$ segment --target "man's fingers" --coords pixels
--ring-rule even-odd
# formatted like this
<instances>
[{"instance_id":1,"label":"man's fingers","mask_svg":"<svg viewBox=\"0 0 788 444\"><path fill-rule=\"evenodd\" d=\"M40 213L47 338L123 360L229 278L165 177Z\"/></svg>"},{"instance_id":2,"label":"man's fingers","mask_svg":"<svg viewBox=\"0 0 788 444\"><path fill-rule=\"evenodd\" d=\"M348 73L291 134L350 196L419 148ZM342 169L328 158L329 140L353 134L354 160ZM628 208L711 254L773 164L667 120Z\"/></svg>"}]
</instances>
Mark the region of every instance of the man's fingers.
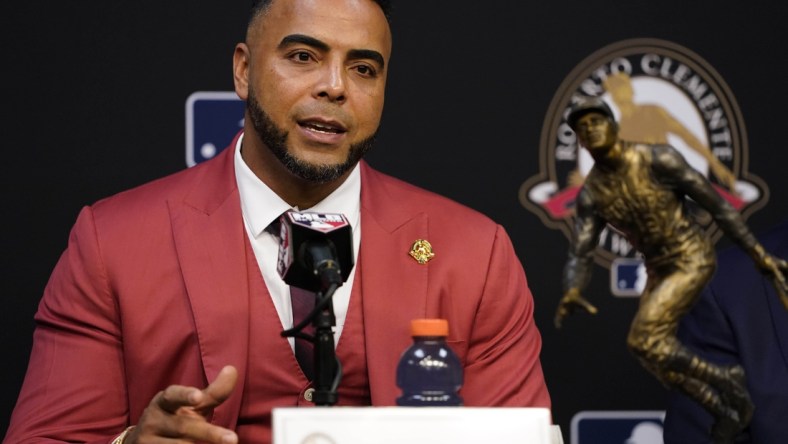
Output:
<instances>
[{"instance_id":1,"label":"man's fingers","mask_svg":"<svg viewBox=\"0 0 788 444\"><path fill-rule=\"evenodd\" d=\"M225 401L233 391L237 380L237 370L231 366L226 366L220 372L215 379L202 391L196 388L177 385L173 385L168 387L154 397L153 403L166 412L174 414L182 407L190 407L199 410L215 407Z\"/></svg>"},{"instance_id":2,"label":"man's fingers","mask_svg":"<svg viewBox=\"0 0 788 444\"><path fill-rule=\"evenodd\" d=\"M234 444L238 443L238 437L233 431L208 423L201 416L177 415L168 415L162 416L155 415L137 426L127 438L127 442L134 443L152 438L159 439L163 438L168 442L180 442L184 441L193 442L204 442L214 444Z\"/></svg>"},{"instance_id":3,"label":"man's fingers","mask_svg":"<svg viewBox=\"0 0 788 444\"><path fill-rule=\"evenodd\" d=\"M187 416L178 416L171 418L174 420L166 422L169 427L161 430L161 435L181 440L185 439L189 441L212 443L213 444L235 444L238 440L237 435L232 431L209 423L200 418Z\"/></svg>"},{"instance_id":4,"label":"man's fingers","mask_svg":"<svg viewBox=\"0 0 788 444\"><path fill-rule=\"evenodd\" d=\"M173 385L158 393L143 414L137 425L127 437L128 443L147 442L162 442L162 438L167 442L172 441L205 442L213 444L237 444L238 436L232 431L209 423L206 419L213 408L225 401L234 390L238 377L237 370L231 366L227 366L222 369L214 380L203 390L193 387Z\"/></svg>"},{"instance_id":5,"label":"man's fingers","mask_svg":"<svg viewBox=\"0 0 788 444\"><path fill-rule=\"evenodd\" d=\"M215 407L225 401L230 395L235 387L238 377L237 370L232 366L225 366L217 376L215 380L210 383L202 392L199 400L195 407L199 409Z\"/></svg>"},{"instance_id":6,"label":"man's fingers","mask_svg":"<svg viewBox=\"0 0 788 444\"><path fill-rule=\"evenodd\" d=\"M177 412L180 407L192 407L198 404L202 400L203 396L200 390L196 388L177 385L171 385L163 391L158 393L154 398L152 402L162 410L168 413L173 414Z\"/></svg>"}]
</instances>

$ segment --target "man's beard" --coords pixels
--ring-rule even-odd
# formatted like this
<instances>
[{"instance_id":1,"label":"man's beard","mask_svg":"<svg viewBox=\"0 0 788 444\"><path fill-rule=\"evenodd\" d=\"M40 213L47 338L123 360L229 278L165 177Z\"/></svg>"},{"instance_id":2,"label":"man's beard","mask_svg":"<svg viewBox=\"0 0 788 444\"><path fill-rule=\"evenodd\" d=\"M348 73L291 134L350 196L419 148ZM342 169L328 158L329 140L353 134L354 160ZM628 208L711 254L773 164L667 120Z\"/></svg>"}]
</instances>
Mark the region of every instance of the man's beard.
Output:
<instances>
[{"instance_id":1,"label":"man's beard","mask_svg":"<svg viewBox=\"0 0 788 444\"><path fill-rule=\"evenodd\" d=\"M376 132L360 142L351 145L347 157L343 163L332 165L310 163L294 157L287 148L287 132L279 128L265 112L259 104L251 87L250 86L246 104L253 126L263 142L286 168L293 174L307 181L315 183L326 183L336 180L353 168L364 155L370 150L374 143Z\"/></svg>"}]
</instances>

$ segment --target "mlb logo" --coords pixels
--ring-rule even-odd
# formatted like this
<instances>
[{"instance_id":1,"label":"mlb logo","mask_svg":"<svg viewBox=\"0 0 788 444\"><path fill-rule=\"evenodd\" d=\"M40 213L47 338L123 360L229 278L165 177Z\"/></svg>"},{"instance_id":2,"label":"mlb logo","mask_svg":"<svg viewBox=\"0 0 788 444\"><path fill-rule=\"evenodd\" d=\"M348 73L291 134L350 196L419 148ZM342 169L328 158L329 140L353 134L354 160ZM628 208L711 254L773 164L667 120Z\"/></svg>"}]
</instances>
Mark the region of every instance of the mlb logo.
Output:
<instances>
[{"instance_id":1,"label":"mlb logo","mask_svg":"<svg viewBox=\"0 0 788 444\"><path fill-rule=\"evenodd\" d=\"M662 434L665 412L661 411L583 411L576 414L573 418L571 424L570 444L663 444Z\"/></svg>"},{"instance_id":2,"label":"mlb logo","mask_svg":"<svg viewBox=\"0 0 788 444\"><path fill-rule=\"evenodd\" d=\"M186 164L190 167L214 157L228 145L243 126L244 112L244 102L238 98L235 92L209 92L203 91L192 93L188 98L186 104Z\"/></svg>"},{"instance_id":3,"label":"mlb logo","mask_svg":"<svg viewBox=\"0 0 788 444\"><path fill-rule=\"evenodd\" d=\"M632 258L615 258L611 264L610 282L611 292L614 296L631 297L636 297L640 296L645 288L647 277L647 273L642 259Z\"/></svg>"},{"instance_id":4,"label":"mlb logo","mask_svg":"<svg viewBox=\"0 0 788 444\"><path fill-rule=\"evenodd\" d=\"M308 212L304 213L292 212L288 212L287 215L289 216L292 223L301 225L321 232L328 233L340 228L349 226L349 222L345 216L341 214L327 214Z\"/></svg>"}]
</instances>

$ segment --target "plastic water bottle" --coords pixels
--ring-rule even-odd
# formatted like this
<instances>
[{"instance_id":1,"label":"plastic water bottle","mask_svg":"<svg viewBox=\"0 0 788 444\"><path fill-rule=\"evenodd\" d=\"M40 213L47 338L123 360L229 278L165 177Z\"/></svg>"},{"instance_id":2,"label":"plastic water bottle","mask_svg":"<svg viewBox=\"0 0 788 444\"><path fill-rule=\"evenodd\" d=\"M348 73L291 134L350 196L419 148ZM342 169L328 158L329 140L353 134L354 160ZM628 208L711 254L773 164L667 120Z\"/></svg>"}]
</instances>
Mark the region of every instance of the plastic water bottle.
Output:
<instances>
[{"instance_id":1,"label":"plastic water bottle","mask_svg":"<svg viewBox=\"0 0 788 444\"><path fill-rule=\"evenodd\" d=\"M402 389L402 394L396 401L398 406L462 406L462 399L457 393L463 382L462 366L458 356L446 345L446 338L448 334L448 322L444 319L416 319L411 322L411 332L414 342L401 356L397 369L397 385Z\"/></svg>"}]
</instances>

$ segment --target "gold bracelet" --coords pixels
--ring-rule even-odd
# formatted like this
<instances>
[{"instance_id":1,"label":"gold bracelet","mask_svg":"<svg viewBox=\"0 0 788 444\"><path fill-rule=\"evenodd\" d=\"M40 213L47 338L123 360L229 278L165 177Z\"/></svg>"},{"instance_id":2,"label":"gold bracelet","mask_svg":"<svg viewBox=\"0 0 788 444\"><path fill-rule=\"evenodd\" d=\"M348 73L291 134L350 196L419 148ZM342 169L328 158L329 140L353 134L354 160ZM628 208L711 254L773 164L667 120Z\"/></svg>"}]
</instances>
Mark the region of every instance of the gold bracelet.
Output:
<instances>
[{"instance_id":1,"label":"gold bracelet","mask_svg":"<svg viewBox=\"0 0 788 444\"><path fill-rule=\"evenodd\" d=\"M119 435L110 443L113 444L123 444L127 435L128 435L135 426L129 426Z\"/></svg>"}]
</instances>

